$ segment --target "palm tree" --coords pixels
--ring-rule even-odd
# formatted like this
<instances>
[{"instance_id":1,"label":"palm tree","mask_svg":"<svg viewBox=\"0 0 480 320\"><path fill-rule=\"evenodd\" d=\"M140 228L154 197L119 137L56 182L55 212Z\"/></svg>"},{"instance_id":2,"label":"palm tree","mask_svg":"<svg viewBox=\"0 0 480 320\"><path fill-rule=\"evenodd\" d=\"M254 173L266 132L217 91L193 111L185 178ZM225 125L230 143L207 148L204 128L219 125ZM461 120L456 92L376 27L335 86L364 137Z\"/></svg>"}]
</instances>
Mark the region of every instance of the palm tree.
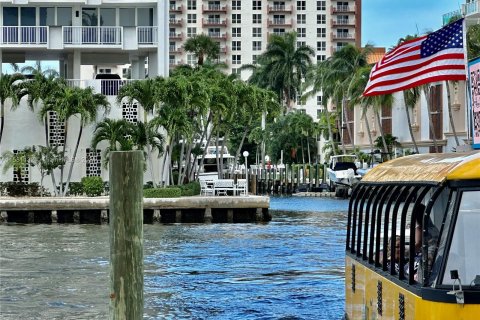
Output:
<instances>
[{"instance_id":1,"label":"palm tree","mask_svg":"<svg viewBox=\"0 0 480 320\"><path fill-rule=\"evenodd\" d=\"M22 182L23 177L24 173L24 168L29 164L33 154L33 151L31 147L25 147L25 148L16 152L9 151L5 151L0 158L3 163L3 173L5 174L9 169L13 168L15 173L16 172L18 176L19 182Z\"/></svg>"},{"instance_id":2,"label":"palm tree","mask_svg":"<svg viewBox=\"0 0 480 320\"><path fill-rule=\"evenodd\" d=\"M32 147L33 155L30 162L38 167L41 175L41 179L40 183L41 187L41 196L43 196L43 182L45 175L53 175L53 170L65 164L65 159L63 156L62 152L58 151L57 147L48 147L39 145Z\"/></svg>"},{"instance_id":3,"label":"palm tree","mask_svg":"<svg viewBox=\"0 0 480 320\"><path fill-rule=\"evenodd\" d=\"M164 79L159 78L157 79L149 79L134 81L122 86L119 91L117 97L117 102L121 104L124 99L131 105L135 100L141 105L144 110L144 120L145 124L148 123L148 115L153 113L159 101L159 89ZM147 143L146 147L147 151L150 169L153 184L156 186L156 181L154 171L152 156L151 154L152 150L151 145ZM149 137L146 141L150 141Z\"/></svg>"},{"instance_id":4,"label":"palm tree","mask_svg":"<svg viewBox=\"0 0 480 320\"><path fill-rule=\"evenodd\" d=\"M414 148L416 153L419 153L418 147L415 138L413 131L412 126L410 115L410 110L413 110L420 97L420 91L419 87L415 87L403 91L403 96L404 100L407 119L410 134Z\"/></svg>"},{"instance_id":5,"label":"palm tree","mask_svg":"<svg viewBox=\"0 0 480 320\"><path fill-rule=\"evenodd\" d=\"M198 58L197 62L198 66L202 66L206 60L213 61L218 59L220 47L219 49L219 43L214 40L208 36L204 34L200 34L192 37L186 40L184 47L185 51L192 53Z\"/></svg>"},{"instance_id":6,"label":"palm tree","mask_svg":"<svg viewBox=\"0 0 480 320\"><path fill-rule=\"evenodd\" d=\"M65 153L66 139L68 131L68 121L73 116L77 116L80 121L79 130L76 143L72 157L68 175L66 182L65 190L63 190L63 165L60 169L60 191L63 196L68 192L68 189L78 148L81 140L83 129L86 125L96 120L99 107L103 108L105 112L109 112L109 105L108 101L104 95L94 93L92 88L90 87L84 89L76 87L75 88L67 87L62 91L58 91L44 101L47 108L51 108L57 112L60 120L65 121L65 142L63 148L63 153Z\"/></svg>"},{"instance_id":7,"label":"palm tree","mask_svg":"<svg viewBox=\"0 0 480 320\"><path fill-rule=\"evenodd\" d=\"M117 120L107 118L96 124L91 143L92 148L96 149L99 143L103 141L108 141L109 145L105 148L103 157L105 167L108 163L109 155L110 151L124 151L133 149L133 142L130 138L133 133L133 124L123 119Z\"/></svg>"},{"instance_id":8,"label":"palm tree","mask_svg":"<svg viewBox=\"0 0 480 320\"><path fill-rule=\"evenodd\" d=\"M256 79L260 83L268 83L271 89L279 93L279 97L285 102L288 112L293 108L291 104L301 92L301 85L309 69L312 65L311 58L314 54L314 50L310 47L304 45L297 47L297 36L295 32L291 32L283 35L271 35L265 52L259 56L258 62L261 67L257 68L253 74L251 79Z\"/></svg>"},{"instance_id":9,"label":"palm tree","mask_svg":"<svg viewBox=\"0 0 480 320\"><path fill-rule=\"evenodd\" d=\"M10 98L12 101L12 106L18 105L19 99L17 81L23 79L23 76L20 74L15 74L11 75L7 74L1 74L0 79L0 102L1 106L0 113L0 146L2 138L5 124L5 101Z\"/></svg>"}]
</instances>

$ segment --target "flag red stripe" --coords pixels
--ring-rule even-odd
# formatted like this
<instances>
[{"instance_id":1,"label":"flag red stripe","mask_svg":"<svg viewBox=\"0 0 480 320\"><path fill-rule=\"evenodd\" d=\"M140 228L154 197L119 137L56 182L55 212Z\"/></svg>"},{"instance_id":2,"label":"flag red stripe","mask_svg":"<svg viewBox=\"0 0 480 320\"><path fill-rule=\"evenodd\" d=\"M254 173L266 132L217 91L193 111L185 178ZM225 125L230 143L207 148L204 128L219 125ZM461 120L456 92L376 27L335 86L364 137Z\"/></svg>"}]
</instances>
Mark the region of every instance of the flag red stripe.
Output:
<instances>
[{"instance_id":1,"label":"flag red stripe","mask_svg":"<svg viewBox=\"0 0 480 320\"><path fill-rule=\"evenodd\" d=\"M388 94L404 90L422 85L433 82L444 81L448 80L455 81L459 81L466 80L466 76L462 74L463 75L444 75L435 77L427 78L402 86L397 87L393 89L387 90L383 90L379 92L374 92L376 91L369 90L369 92L364 93L363 96L373 96L383 94Z\"/></svg>"},{"instance_id":2,"label":"flag red stripe","mask_svg":"<svg viewBox=\"0 0 480 320\"><path fill-rule=\"evenodd\" d=\"M464 65L440 65L442 66L433 67L426 70L427 71L423 70L420 71L398 79L386 80L379 81L379 82L371 85L368 89L369 92L372 88L380 87L378 86L392 85L396 83L410 80L420 76L425 73L427 73L446 70L465 70L465 69Z\"/></svg>"},{"instance_id":3,"label":"flag red stripe","mask_svg":"<svg viewBox=\"0 0 480 320\"><path fill-rule=\"evenodd\" d=\"M408 53L412 53L416 51L418 51L418 55L419 57L421 45L417 45L419 46L415 46L407 48L400 54L388 58L384 57L380 62L380 65L383 66L393 62L395 62L403 56L410 57L415 56L413 55L407 55Z\"/></svg>"},{"instance_id":4,"label":"flag red stripe","mask_svg":"<svg viewBox=\"0 0 480 320\"><path fill-rule=\"evenodd\" d=\"M423 40L427 38L427 36L423 36L423 37L416 38L408 41L403 42L403 43L395 48L391 51L386 54L385 53L385 57L389 57L394 55L398 53L398 52L402 50L406 47L410 47L414 42L423 42Z\"/></svg>"},{"instance_id":5,"label":"flag red stripe","mask_svg":"<svg viewBox=\"0 0 480 320\"><path fill-rule=\"evenodd\" d=\"M464 63L464 53L451 53L449 54L445 54L438 56L433 56L432 55L433 59L426 60L418 64L415 64L404 67L400 67L388 70L379 70L376 72L372 72L370 78L370 82L378 78L390 75L395 74L414 71L426 66L430 64L438 61L450 59L455 60L463 60L458 63L462 65L462 68L465 68Z\"/></svg>"}]
</instances>

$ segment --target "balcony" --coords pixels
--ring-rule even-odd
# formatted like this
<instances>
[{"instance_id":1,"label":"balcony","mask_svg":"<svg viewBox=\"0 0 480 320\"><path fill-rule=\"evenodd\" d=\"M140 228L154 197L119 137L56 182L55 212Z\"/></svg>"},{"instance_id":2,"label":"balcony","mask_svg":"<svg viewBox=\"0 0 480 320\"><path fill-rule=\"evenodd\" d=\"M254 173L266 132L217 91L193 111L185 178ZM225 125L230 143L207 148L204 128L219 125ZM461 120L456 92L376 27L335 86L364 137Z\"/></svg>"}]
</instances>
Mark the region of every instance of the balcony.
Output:
<instances>
[{"instance_id":1,"label":"balcony","mask_svg":"<svg viewBox=\"0 0 480 320\"><path fill-rule=\"evenodd\" d=\"M292 22L291 19L272 19L274 20L269 19L267 23L268 27L290 27L292 26Z\"/></svg>"},{"instance_id":2,"label":"balcony","mask_svg":"<svg viewBox=\"0 0 480 320\"><path fill-rule=\"evenodd\" d=\"M291 5L287 6L283 5L272 5L274 6L269 5L267 8L268 13L291 13L292 11L292 7Z\"/></svg>"},{"instance_id":3,"label":"balcony","mask_svg":"<svg viewBox=\"0 0 480 320\"><path fill-rule=\"evenodd\" d=\"M169 62L169 66L170 68L174 68L176 67L184 64L184 60L170 59Z\"/></svg>"},{"instance_id":4,"label":"balcony","mask_svg":"<svg viewBox=\"0 0 480 320\"><path fill-rule=\"evenodd\" d=\"M227 54L228 52L228 47L226 46L220 46L219 49L219 53L222 54Z\"/></svg>"},{"instance_id":5,"label":"balcony","mask_svg":"<svg viewBox=\"0 0 480 320\"><path fill-rule=\"evenodd\" d=\"M332 19L331 22L332 27L355 27L355 21L352 19Z\"/></svg>"},{"instance_id":6,"label":"balcony","mask_svg":"<svg viewBox=\"0 0 480 320\"><path fill-rule=\"evenodd\" d=\"M158 43L158 28L156 27L137 27L137 34L138 44L141 45L157 45Z\"/></svg>"},{"instance_id":7,"label":"balcony","mask_svg":"<svg viewBox=\"0 0 480 320\"><path fill-rule=\"evenodd\" d=\"M77 26L62 26L63 32L63 43L66 45L113 45L118 46L122 45L122 27L99 27Z\"/></svg>"},{"instance_id":8,"label":"balcony","mask_svg":"<svg viewBox=\"0 0 480 320\"><path fill-rule=\"evenodd\" d=\"M169 21L169 25L172 26L183 26L183 19L170 18Z\"/></svg>"},{"instance_id":9,"label":"balcony","mask_svg":"<svg viewBox=\"0 0 480 320\"><path fill-rule=\"evenodd\" d=\"M225 19L202 19L202 26L224 26L224 28L227 24L227 20Z\"/></svg>"},{"instance_id":10,"label":"balcony","mask_svg":"<svg viewBox=\"0 0 480 320\"><path fill-rule=\"evenodd\" d=\"M184 6L182 5L170 5L169 10L169 12L174 13L183 13L184 11Z\"/></svg>"},{"instance_id":11,"label":"balcony","mask_svg":"<svg viewBox=\"0 0 480 320\"><path fill-rule=\"evenodd\" d=\"M137 80L111 80L103 79L105 80L95 79L86 80L72 79L67 79L66 81L67 85L71 87L75 87L84 88L91 87L95 93L99 93L103 94L107 96L114 96L118 95L119 89L124 85Z\"/></svg>"},{"instance_id":12,"label":"balcony","mask_svg":"<svg viewBox=\"0 0 480 320\"><path fill-rule=\"evenodd\" d=\"M336 6L332 6L331 8L331 12L332 14L347 13L355 13L356 10L355 5L348 6L342 5L338 5Z\"/></svg>"},{"instance_id":13,"label":"balcony","mask_svg":"<svg viewBox=\"0 0 480 320\"><path fill-rule=\"evenodd\" d=\"M33 45L46 46L48 43L48 36L49 32L48 27L44 26L24 26L20 27L16 26L0 26L0 44L5 45Z\"/></svg>"},{"instance_id":14,"label":"balcony","mask_svg":"<svg viewBox=\"0 0 480 320\"><path fill-rule=\"evenodd\" d=\"M208 36L213 39L220 40L227 40L228 36L227 33L211 32L212 33L208 33Z\"/></svg>"},{"instance_id":15,"label":"balcony","mask_svg":"<svg viewBox=\"0 0 480 320\"><path fill-rule=\"evenodd\" d=\"M343 32L341 33L333 33L332 36L332 40L337 41L335 40L350 41L355 41L355 35L352 33L347 33Z\"/></svg>"},{"instance_id":16,"label":"balcony","mask_svg":"<svg viewBox=\"0 0 480 320\"><path fill-rule=\"evenodd\" d=\"M169 48L169 53L174 54L179 54L183 52L183 47L179 47L170 45Z\"/></svg>"},{"instance_id":17,"label":"balcony","mask_svg":"<svg viewBox=\"0 0 480 320\"><path fill-rule=\"evenodd\" d=\"M203 6L202 8L202 12L205 13L227 13L228 8L227 7L226 5L220 5L214 4L216 5L210 4L212 5Z\"/></svg>"},{"instance_id":18,"label":"balcony","mask_svg":"<svg viewBox=\"0 0 480 320\"><path fill-rule=\"evenodd\" d=\"M184 34L181 32L170 32L169 35L169 39L171 40L175 40L179 41L184 39Z\"/></svg>"}]
</instances>

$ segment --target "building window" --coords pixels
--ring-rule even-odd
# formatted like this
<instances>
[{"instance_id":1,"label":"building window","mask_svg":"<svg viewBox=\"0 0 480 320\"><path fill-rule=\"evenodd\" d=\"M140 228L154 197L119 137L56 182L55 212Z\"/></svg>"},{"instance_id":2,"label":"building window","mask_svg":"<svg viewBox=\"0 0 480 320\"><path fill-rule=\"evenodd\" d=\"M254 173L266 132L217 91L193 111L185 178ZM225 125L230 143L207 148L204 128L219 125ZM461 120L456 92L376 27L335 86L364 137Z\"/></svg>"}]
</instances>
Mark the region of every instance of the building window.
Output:
<instances>
[{"instance_id":1,"label":"building window","mask_svg":"<svg viewBox=\"0 0 480 320\"><path fill-rule=\"evenodd\" d=\"M187 37L192 37L196 35L197 33L197 28L195 27L188 27L187 30Z\"/></svg>"},{"instance_id":2,"label":"building window","mask_svg":"<svg viewBox=\"0 0 480 320\"><path fill-rule=\"evenodd\" d=\"M130 103L132 104L127 103L123 103L122 106L122 119L126 120L126 121L131 123L136 124L138 120L138 104L136 103Z\"/></svg>"},{"instance_id":3,"label":"building window","mask_svg":"<svg viewBox=\"0 0 480 320\"><path fill-rule=\"evenodd\" d=\"M297 28L297 37L300 37L301 38L306 36L306 28Z\"/></svg>"},{"instance_id":4,"label":"building window","mask_svg":"<svg viewBox=\"0 0 480 320\"><path fill-rule=\"evenodd\" d=\"M89 148L87 148L86 151L86 176L101 176L101 150Z\"/></svg>"},{"instance_id":5,"label":"building window","mask_svg":"<svg viewBox=\"0 0 480 320\"><path fill-rule=\"evenodd\" d=\"M273 23L276 24L284 24L286 23L285 16L285 15L281 14L283 15L274 15L273 18Z\"/></svg>"},{"instance_id":6,"label":"building window","mask_svg":"<svg viewBox=\"0 0 480 320\"><path fill-rule=\"evenodd\" d=\"M306 22L306 14L297 14L297 23L300 24L305 24Z\"/></svg>"},{"instance_id":7,"label":"building window","mask_svg":"<svg viewBox=\"0 0 480 320\"><path fill-rule=\"evenodd\" d=\"M306 42L304 41L297 41L297 48L299 48L303 46L306 46Z\"/></svg>"},{"instance_id":8,"label":"building window","mask_svg":"<svg viewBox=\"0 0 480 320\"><path fill-rule=\"evenodd\" d=\"M187 22L190 23L196 23L197 21L197 15L195 14L187 14Z\"/></svg>"},{"instance_id":9,"label":"building window","mask_svg":"<svg viewBox=\"0 0 480 320\"><path fill-rule=\"evenodd\" d=\"M262 28L256 27L255 27L251 30L253 30L252 35L254 37L261 37L262 35Z\"/></svg>"},{"instance_id":10,"label":"building window","mask_svg":"<svg viewBox=\"0 0 480 320\"><path fill-rule=\"evenodd\" d=\"M232 74L234 74L240 76L241 74L241 69L239 68L232 68Z\"/></svg>"},{"instance_id":11,"label":"building window","mask_svg":"<svg viewBox=\"0 0 480 320\"><path fill-rule=\"evenodd\" d=\"M278 35L284 35L285 33L285 28L274 28L273 30L273 34Z\"/></svg>"},{"instance_id":12,"label":"building window","mask_svg":"<svg viewBox=\"0 0 480 320\"><path fill-rule=\"evenodd\" d=\"M297 10L306 10L306 1L297 1Z\"/></svg>"},{"instance_id":13,"label":"building window","mask_svg":"<svg viewBox=\"0 0 480 320\"><path fill-rule=\"evenodd\" d=\"M262 43L261 41L253 41L252 44L253 51L261 51Z\"/></svg>"},{"instance_id":14,"label":"building window","mask_svg":"<svg viewBox=\"0 0 480 320\"><path fill-rule=\"evenodd\" d=\"M324 41L318 41L317 44L317 51L325 51L326 49L326 42Z\"/></svg>"},{"instance_id":15,"label":"building window","mask_svg":"<svg viewBox=\"0 0 480 320\"><path fill-rule=\"evenodd\" d=\"M232 41L232 51L241 51L241 41Z\"/></svg>"},{"instance_id":16,"label":"building window","mask_svg":"<svg viewBox=\"0 0 480 320\"><path fill-rule=\"evenodd\" d=\"M257 64L258 55L252 55L252 64Z\"/></svg>"},{"instance_id":17,"label":"building window","mask_svg":"<svg viewBox=\"0 0 480 320\"><path fill-rule=\"evenodd\" d=\"M262 8L262 1L256 1L254 0L253 3L252 9L255 10L261 10Z\"/></svg>"},{"instance_id":18,"label":"building window","mask_svg":"<svg viewBox=\"0 0 480 320\"><path fill-rule=\"evenodd\" d=\"M233 0L232 3L232 10L241 10L241 0Z\"/></svg>"},{"instance_id":19,"label":"building window","mask_svg":"<svg viewBox=\"0 0 480 320\"><path fill-rule=\"evenodd\" d=\"M326 55L317 55L317 62L325 61L326 59Z\"/></svg>"},{"instance_id":20,"label":"building window","mask_svg":"<svg viewBox=\"0 0 480 320\"><path fill-rule=\"evenodd\" d=\"M262 23L262 14L253 14L253 23Z\"/></svg>"},{"instance_id":21,"label":"building window","mask_svg":"<svg viewBox=\"0 0 480 320\"><path fill-rule=\"evenodd\" d=\"M195 0L188 0L187 3L187 9L190 10L196 10L197 8L197 1Z\"/></svg>"},{"instance_id":22,"label":"building window","mask_svg":"<svg viewBox=\"0 0 480 320\"><path fill-rule=\"evenodd\" d=\"M49 135L49 144L54 147L57 146L63 146L65 142L65 122L58 119L58 114L54 111L49 111L48 115Z\"/></svg>"},{"instance_id":23,"label":"building window","mask_svg":"<svg viewBox=\"0 0 480 320\"><path fill-rule=\"evenodd\" d=\"M239 27L234 27L236 28L232 28L232 37L241 37L241 28Z\"/></svg>"},{"instance_id":24,"label":"building window","mask_svg":"<svg viewBox=\"0 0 480 320\"><path fill-rule=\"evenodd\" d=\"M317 1L317 10L325 11L326 9L326 1Z\"/></svg>"},{"instance_id":25,"label":"building window","mask_svg":"<svg viewBox=\"0 0 480 320\"><path fill-rule=\"evenodd\" d=\"M241 64L241 55L232 55L232 64L237 65Z\"/></svg>"},{"instance_id":26,"label":"building window","mask_svg":"<svg viewBox=\"0 0 480 320\"><path fill-rule=\"evenodd\" d=\"M326 37L326 28L317 28L317 37L324 38Z\"/></svg>"},{"instance_id":27,"label":"building window","mask_svg":"<svg viewBox=\"0 0 480 320\"><path fill-rule=\"evenodd\" d=\"M318 95L316 98L317 102L317 106L323 106L323 100L321 95Z\"/></svg>"},{"instance_id":28,"label":"building window","mask_svg":"<svg viewBox=\"0 0 480 320\"><path fill-rule=\"evenodd\" d=\"M232 23L241 23L241 14L232 14Z\"/></svg>"},{"instance_id":29,"label":"building window","mask_svg":"<svg viewBox=\"0 0 480 320\"><path fill-rule=\"evenodd\" d=\"M317 14L317 24L326 24L326 15L324 14Z\"/></svg>"},{"instance_id":30,"label":"building window","mask_svg":"<svg viewBox=\"0 0 480 320\"><path fill-rule=\"evenodd\" d=\"M196 65L197 63L197 59L195 55L193 54L187 54L187 64L190 65Z\"/></svg>"}]
</instances>

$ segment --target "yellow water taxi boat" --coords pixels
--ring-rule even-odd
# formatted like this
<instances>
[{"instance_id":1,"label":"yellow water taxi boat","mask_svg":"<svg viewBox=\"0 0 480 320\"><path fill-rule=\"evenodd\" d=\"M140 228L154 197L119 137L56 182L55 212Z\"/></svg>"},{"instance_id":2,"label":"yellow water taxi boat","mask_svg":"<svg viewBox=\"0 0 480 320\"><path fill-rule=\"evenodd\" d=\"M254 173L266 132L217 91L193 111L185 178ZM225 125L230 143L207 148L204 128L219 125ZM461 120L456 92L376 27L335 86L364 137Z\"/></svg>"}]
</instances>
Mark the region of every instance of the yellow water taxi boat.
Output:
<instances>
[{"instance_id":1,"label":"yellow water taxi boat","mask_svg":"<svg viewBox=\"0 0 480 320\"><path fill-rule=\"evenodd\" d=\"M367 173L353 191L349 205L346 244L345 288L346 300L345 319L480 319L480 152L414 155L396 159L377 166Z\"/></svg>"}]
</instances>

